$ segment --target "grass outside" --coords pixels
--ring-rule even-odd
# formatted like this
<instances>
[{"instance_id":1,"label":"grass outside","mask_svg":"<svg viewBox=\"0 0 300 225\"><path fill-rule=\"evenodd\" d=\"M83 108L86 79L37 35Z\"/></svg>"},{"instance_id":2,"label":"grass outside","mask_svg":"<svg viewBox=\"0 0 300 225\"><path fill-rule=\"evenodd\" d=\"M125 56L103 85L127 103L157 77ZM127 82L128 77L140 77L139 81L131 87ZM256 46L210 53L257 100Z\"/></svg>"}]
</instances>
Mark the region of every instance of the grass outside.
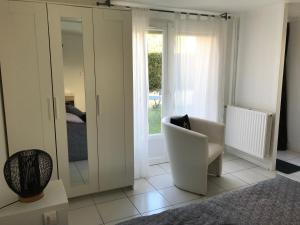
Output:
<instances>
[{"instance_id":1,"label":"grass outside","mask_svg":"<svg viewBox=\"0 0 300 225\"><path fill-rule=\"evenodd\" d=\"M161 133L161 107L156 108L150 107L148 110L149 129L149 134L156 134Z\"/></svg>"}]
</instances>

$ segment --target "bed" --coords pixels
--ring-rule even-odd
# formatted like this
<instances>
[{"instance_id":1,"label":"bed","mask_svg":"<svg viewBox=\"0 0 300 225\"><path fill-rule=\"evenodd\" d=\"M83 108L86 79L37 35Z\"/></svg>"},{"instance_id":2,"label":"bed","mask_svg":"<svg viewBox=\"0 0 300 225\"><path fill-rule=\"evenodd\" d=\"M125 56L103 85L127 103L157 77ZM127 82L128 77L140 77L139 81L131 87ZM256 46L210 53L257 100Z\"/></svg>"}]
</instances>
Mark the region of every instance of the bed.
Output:
<instances>
[{"instance_id":1,"label":"bed","mask_svg":"<svg viewBox=\"0 0 300 225\"><path fill-rule=\"evenodd\" d=\"M69 160L70 162L86 160L88 159L87 146L87 135L86 124L85 113L82 112L73 106L71 105L66 105L67 119L67 128L68 146L68 150Z\"/></svg>"},{"instance_id":2,"label":"bed","mask_svg":"<svg viewBox=\"0 0 300 225\"><path fill-rule=\"evenodd\" d=\"M68 146L69 160L70 162L86 160L88 159L87 154L87 141L86 128L86 124L84 121L83 123L67 122L68 140Z\"/></svg>"},{"instance_id":3,"label":"bed","mask_svg":"<svg viewBox=\"0 0 300 225\"><path fill-rule=\"evenodd\" d=\"M241 190L234 191L222 194L203 201L203 202L176 209L172 209L155 215L137 218L132 220L121 223L119 225L186 225L300 225L300 183L278 175L276 178L265 181Z\"/></svg>"}]
</instances>

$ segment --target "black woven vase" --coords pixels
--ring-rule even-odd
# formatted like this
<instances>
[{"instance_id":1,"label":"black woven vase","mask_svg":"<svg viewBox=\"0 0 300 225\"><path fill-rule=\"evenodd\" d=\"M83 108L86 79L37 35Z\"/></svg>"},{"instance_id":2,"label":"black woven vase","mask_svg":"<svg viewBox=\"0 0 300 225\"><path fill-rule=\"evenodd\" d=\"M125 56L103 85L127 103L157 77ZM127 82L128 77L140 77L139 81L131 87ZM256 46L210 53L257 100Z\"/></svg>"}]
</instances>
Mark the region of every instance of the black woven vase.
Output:
<instances>
[{"instance_id":1,"label":"black woven vase","mask_svg":"<svg viewBox=\"0 0 300 225\"><path fill-rule=\"evenodd\" d=\"M33 149L31 150L26 150L18 152L9 157L4 166L4 176L6 181L8 185L14 192L20 196L20 200L24 202L31 202L39 199L43 197L43 190L47 185L52 175L53 163L50 155L42 150Z\"/></svg>"}]
</instances>

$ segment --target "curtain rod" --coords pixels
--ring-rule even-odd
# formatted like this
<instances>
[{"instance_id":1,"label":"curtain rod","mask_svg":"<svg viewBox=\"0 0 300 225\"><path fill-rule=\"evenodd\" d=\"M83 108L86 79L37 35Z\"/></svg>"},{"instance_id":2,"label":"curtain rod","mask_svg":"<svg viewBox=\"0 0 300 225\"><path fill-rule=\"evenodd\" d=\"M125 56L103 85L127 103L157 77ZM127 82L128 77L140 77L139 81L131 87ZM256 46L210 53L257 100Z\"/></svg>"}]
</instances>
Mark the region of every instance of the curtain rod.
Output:
<instances>
[{"instance_id":1,"label":"curtain rod","mask_svg":"<svg viewBox=\"0 0 300 225\"><path fill-rule=\"evenodd\" d=\"M181 11L177 11L167 10L157 9L149 8L150 11L162 12L169 13L176 13L192 15L208 17L218 17L223 18L227 20L231 18L229 14L226 12L219 15L209 14L197 13L193 13Z\"/></svg>"},{"instance_id":2,"label":"curtain rod","mask_svg":"<svg viewBox=\"0 0 300 225\"><path fill-rule=\"evenodd\" d=\"M227 20L230 19L231 19L231 17L227 12L219 14L220 15L214 14L207 14L203 13L189 12L170 10L161 9L155 8L149 8L150 11L162 12L169 13L178 13L182 14L197 15L207 17L219 17ZM111 3L111 0L107 0L103 1L97 0L96 4L99 6L107 6L109 7L116 6ZM133 7L122 5L128 8L132 8Z\"/></svg>"}]
</instances>

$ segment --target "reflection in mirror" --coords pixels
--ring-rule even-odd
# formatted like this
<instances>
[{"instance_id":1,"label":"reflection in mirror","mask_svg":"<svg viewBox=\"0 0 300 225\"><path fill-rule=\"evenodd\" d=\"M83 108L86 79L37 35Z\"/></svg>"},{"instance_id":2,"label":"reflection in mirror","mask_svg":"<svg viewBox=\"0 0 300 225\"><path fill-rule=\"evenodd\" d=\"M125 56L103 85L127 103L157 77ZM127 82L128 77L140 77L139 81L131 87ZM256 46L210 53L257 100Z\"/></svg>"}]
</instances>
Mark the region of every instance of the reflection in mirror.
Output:
<instances>
[{"instance_id":1,"label":"reflection in mirror","mask_svg":"<svg viewBox=\"0 0 300 225\"><path fill-rule=\"evenodd\" d=\"M65 97L66 115L68 146L68 151L70 175L71 185L80 185L88 183L88 161L87 138L86 110L85 97L85 84L83 44L82 22L81 19L75 18L61 18L62 36L62 42L64 70L64 91Z\"/></svg>"}]
</instances>

